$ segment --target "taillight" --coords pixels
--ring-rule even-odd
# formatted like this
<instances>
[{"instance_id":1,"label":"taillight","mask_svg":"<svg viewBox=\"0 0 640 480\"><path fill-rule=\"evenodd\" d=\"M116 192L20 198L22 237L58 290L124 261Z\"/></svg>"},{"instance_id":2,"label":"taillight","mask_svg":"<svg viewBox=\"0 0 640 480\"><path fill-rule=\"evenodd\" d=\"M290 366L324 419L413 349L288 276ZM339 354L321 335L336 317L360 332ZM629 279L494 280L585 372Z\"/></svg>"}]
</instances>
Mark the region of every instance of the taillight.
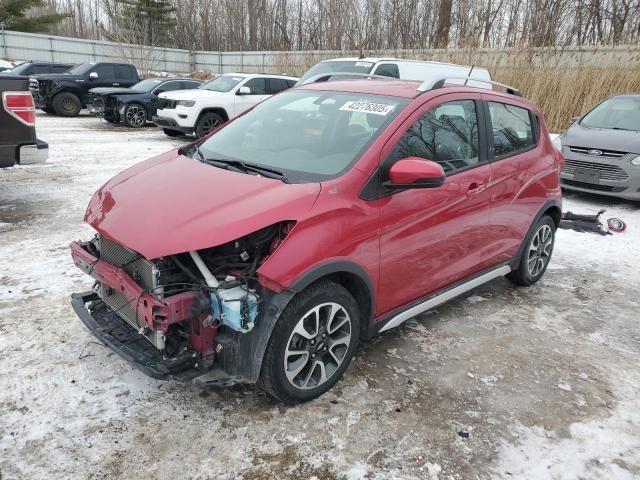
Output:
<instances>
[{"instance_id":1,"label":"taillight","mask_svg":"<svg viewBox=\"0 0 640 480\"><path fill-rule=\"evenodd\" d=\"M28 92L3 92L3 104L5 111L23 123L30 126L35 125L36 111L32 95Z\"/></svg>"}]
</instances>

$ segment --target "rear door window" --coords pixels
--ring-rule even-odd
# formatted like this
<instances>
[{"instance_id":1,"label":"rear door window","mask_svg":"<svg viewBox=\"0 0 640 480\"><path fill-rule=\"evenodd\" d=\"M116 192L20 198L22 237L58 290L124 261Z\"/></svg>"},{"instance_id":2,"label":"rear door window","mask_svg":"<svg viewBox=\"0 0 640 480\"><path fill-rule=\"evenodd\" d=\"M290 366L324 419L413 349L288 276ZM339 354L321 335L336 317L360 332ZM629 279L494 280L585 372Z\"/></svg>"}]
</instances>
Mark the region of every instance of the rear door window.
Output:
<instances>
[{"instance_id":1,"label":"rear door window","mask_svg":"<svg viewBox=\"0 0 640 480\"><path fill-rule=\"evenodd\" d=\"M375 70L374 74L394 78L400 78L399 67L395 64L380 64Z\"/></svg>"},{"instance_id":2,"label":"rear door window","mask_svg":"<svg viewBox=\"0 0 640 480\"><path fill-rule=\"evenodd\" d=\"M289 86L286 81L287 80L276 78L269 78L268 81L268 94L274 94L286 89L290 87Z\"/></svg>"},{"instance_id":3,"label":"rear door window","mask_svg":"<svg viewBox=\"0 0 640 480\"><path fill-rule=\"evenodd\" d=\"M183 81L182 80L180 89L197 89L201 84L202 83L190 81Z\"/></svg>"},{"instance_id":4,"label":"rear door window","mask_svg":"<svg viewBox=\"0 0 640 480\"><path fill-rule=\"evenodd\" d=\"M532 124L532 116L529 110L511 105L495 102L488 102L489 112L491 121L493 142L494 158L498 160L512 156L523 152L535 147L537 141L534 127Z\"/></svg>"},{"instance_id":5,"label":"rear door window","mask_svg":"<svg viewBox=\"0 0 640 480\"><path fill-rule=\"evenodd\" d=\"M125 80L134 80L135 78L132 71L131 67L127 65L117 65L117 68L118 78Z\"/></svg>"}]
</instances>

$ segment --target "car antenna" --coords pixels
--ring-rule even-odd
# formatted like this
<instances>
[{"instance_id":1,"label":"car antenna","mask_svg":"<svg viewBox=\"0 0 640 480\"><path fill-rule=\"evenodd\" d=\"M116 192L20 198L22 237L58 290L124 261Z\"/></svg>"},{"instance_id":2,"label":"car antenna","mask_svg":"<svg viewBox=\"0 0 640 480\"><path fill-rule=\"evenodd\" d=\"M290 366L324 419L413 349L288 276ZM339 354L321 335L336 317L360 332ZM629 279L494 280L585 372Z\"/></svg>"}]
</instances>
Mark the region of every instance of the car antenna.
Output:
<instances>
[{"instance_id":1,"label":"car antenna","mask_svg":"<svg viewBox=\"0 0 640 480\"><path fill-rule=\"evenodd\" d=\"M469 72L467 76L470 77L474 69L475 65L472 65ZM464 85L465 86L467 86L468 79L466 79Z\"/></svg>"}]
</instances>

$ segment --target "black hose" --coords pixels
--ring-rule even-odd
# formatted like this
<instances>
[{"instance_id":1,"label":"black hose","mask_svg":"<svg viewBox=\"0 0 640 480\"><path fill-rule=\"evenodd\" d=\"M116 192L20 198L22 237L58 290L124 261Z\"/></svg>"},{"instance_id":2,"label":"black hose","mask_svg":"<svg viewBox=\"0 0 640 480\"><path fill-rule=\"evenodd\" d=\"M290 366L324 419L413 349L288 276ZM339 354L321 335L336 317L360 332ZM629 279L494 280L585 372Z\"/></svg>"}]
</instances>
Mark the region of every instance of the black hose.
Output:
<instances>
[{"instance_id":1,"label":"black hose","mask_svg":"<svg viewBox=\"0 0 640 480\"><path fill-rule=\"evenodd\" d=\"M203 284L203 279L198 277L185 265L184 265L175 255L170 257L175 264L187 275L190 279L199 284Z\"/></svg>"}]
</instances>

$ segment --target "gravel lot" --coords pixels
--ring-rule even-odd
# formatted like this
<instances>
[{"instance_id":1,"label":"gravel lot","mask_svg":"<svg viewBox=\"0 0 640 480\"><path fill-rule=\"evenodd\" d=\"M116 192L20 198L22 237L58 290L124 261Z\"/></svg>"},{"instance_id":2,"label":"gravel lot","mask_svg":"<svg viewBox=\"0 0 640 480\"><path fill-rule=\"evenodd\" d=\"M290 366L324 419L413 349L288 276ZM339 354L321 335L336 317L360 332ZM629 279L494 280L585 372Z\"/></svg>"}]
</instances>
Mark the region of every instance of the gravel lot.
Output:
<instances>
[{"instance_id":1,"label":"gravel lot","mask_svg":"<svg viewBox=\"0 0 640 480\"><path fill-rule=\"evenodd\" d=\"M265 479L281 478L424 479L530 478L535 479L628 479L640 477L640 334L638 327L640 264L640 205L608 198L572 195L565 199L565 209L589 214L603 207L630 223L625 233L607 237L560 231L551 269L537 286L522 290L501 278L364 345L343 380L328 395L302 406L285 407L250 385L202 391L188 385L150 380L96 342L71 311L69 294L90 288L91 280L73 267L67 248L70 241L92 235L81 219L92 192L118 171L182 143L153 128L130 131L87 117L64 119L39 115L38 134L52 145L48 164L0 170L0 479L134 478Z\"/></svg>"}]
</instances>

